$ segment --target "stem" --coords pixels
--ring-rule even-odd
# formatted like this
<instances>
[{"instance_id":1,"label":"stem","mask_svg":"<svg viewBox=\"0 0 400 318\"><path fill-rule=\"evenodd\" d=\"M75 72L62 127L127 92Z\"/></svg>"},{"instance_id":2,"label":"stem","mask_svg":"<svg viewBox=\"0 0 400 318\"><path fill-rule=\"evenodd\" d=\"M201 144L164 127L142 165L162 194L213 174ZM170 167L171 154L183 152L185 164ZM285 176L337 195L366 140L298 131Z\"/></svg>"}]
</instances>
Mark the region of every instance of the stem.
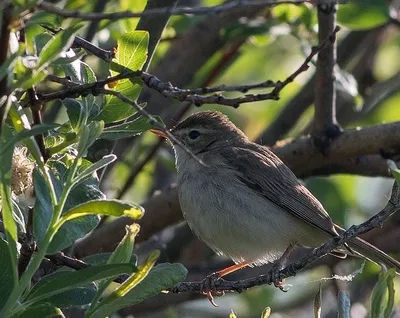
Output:
<instances>
[{"instance_id":1,"label":"stem","mask_svg":"<svg viewBox=\"0 0 400 318\"><path fill-rule=\"evenodd\" d=\"M43 243L38 252L34 255L25 271L21 277L18 285L15 285L0 315L2 317L6 317L10 316L10 312L20 296L28 286L32 277L40 265L53 238L59 227L55 226L60 217L69 194L73 186L73 182L72 181L75 175L80 157L79 155L75 159L70 171L64 188L59 201L58 204L54 204L57 200L54 188L49 175L44 165L40 165L41 169L44 174L45 179L49 186L54 209L53 216L48 230L44 238Z\"/></svg>"}]
</instances>

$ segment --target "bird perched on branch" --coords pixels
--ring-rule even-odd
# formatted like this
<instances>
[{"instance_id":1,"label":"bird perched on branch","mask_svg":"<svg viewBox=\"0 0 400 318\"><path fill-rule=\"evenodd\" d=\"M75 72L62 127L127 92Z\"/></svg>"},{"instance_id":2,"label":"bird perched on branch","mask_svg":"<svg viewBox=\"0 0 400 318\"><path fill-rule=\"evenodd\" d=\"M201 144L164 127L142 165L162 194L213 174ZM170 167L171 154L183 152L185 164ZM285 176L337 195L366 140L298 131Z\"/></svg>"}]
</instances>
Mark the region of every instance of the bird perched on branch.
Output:
<instances>
[{"instance_id":1,"label":"bird perched on branch","mask_svg":"<svg viewBox=\"0 0 400 318\"><path fill-rule=\"evenodd\" d=\"M293 172L269 149L253 142L224 115L213 110L192 114L169 132L181 143L171 140L175 152L179 200L184 217L195 234L219 255L224 255L232 259L235 265L214 274L214 278L221 277L245 266L260 265L275 261L277 272L282 268L288 256L295 246L318 247L330 238L337 236L345 230L334 224L322 205L298 180ZM347 242L348 246L343 246L332 252L333 255L344 258L348 253L362 257L400 272L400 263L372 245L356 237ZM151 130L159 135L167 137L163 131ZM274 284L281 287L278 274ZM208 293L209 299L212 300L212 294Z\"/></svg>"}]
</instances>

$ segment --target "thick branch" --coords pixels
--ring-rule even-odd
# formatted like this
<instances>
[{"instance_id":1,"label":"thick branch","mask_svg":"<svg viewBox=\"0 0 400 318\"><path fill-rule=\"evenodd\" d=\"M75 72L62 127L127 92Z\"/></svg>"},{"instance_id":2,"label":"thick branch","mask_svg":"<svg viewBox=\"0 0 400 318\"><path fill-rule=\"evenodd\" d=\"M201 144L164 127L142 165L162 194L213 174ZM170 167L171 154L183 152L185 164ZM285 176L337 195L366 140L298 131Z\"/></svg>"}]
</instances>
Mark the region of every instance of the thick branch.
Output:
<instances>
[{"instance_id":1,"label":"thick branch","mask_svg":"<svg viewBox=\"0 0 400 318\"><path fill-rule=\"evenodd\" d=\"M395 181L393 188L391 197L386 207L380 212L365 222L359 225L354 225L348 230L339 236L331 239L318 248L314 249L300 260L290 264L280 271L279 276L280 280L296 275L296 273L302 270L307 266L330 252L350 239L376 228L382 227L384 221L400 209L400 196L399 189ZM249 279L237 281L228 281L221 279L216 282L214 290L217 291L232 291L243 292L243 291L253 287L273 283L272 276L272 270L269 273ZM203 282L182 282L171 288L170 291L174 293L189 292L201 293L205 291Z\"/></svg>"},{"instance_id":2,"label":"thick branch","mask_svg":"<svg viewBox=\"0 0 400 318\"><path fill-rule=\"evenodd\" d=\"M364 155L389 154L400 154L400 122L365 127L346 131L332 141L325 154L320 154L322 153L313 146L313 139L311 136L300 138L288 143L280 142L272 149L298 176L303 175L304 171L309 171L310 168L315 169L331 164L335 164L337 160L341 161L346 158L356 158Z\"/></svg>"},{"instance_id":3,"label":"thick branch","mask_svg":"<svg viewBox=\"0 0 400 318\"><path fill-rule=\"evenodd\" d=\"M332 39L331 43L323 48L318 55L316 72L315 93L315 109L313 135L318 138L329 137L327 138L335 137L338 132L335 128L337 126L336 117L336 94L334 69L336 62L336 41ZM320 43L328 36L331 34L335 27L336 17L336 6L334 1L327 1L327 4L318 4L318 35Z\"/></svg>"}]
</instances>

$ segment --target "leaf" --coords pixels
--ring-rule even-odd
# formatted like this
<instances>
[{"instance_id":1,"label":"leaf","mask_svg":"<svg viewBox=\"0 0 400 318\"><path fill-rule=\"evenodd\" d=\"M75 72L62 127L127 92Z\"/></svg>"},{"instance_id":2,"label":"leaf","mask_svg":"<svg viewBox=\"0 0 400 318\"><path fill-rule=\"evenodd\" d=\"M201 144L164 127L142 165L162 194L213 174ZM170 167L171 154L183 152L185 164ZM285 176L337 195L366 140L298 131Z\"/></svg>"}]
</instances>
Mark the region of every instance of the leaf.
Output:
<instances>
[{"instance_id":1,"label":"leaf","mask_svg":"<svg viewBox=\"0 0 400 318\"><path fill-rule=\"evenodd\" d=\"M107 316L121 308L132 306L141 302L146 299L156 295L162 291L169 288L182 281L186 278L187 272L186 268L180 264L173 264L163 263L154 267L142 282L141 282L132 290L123 297L117 299L113 302L104 306L98 311L93 314L90 318L98 318Z\"/></svg>"},{"instance_id":2,"label":"leaf","mask_svg":"<svg viewBox=\"0 0 400 318\"><path fill-rule=\"evenodd\" d=\"M83 261L89 264L93 265L102 264L106 264L111 256L113 254L111 253L100 253L98 254L90 255L83 258ZM136 267L137 263L137 258L135 254L131 254L128 263L134 264Z\"/></svg>"},{"instance_id":3,"label":"leaf","mask_svg":"<svg viewBox=\"0 0 400 318\"><path fill-rule=\"evenodd\" d=\"M149 35L147 31L132 31L124 34L118 41L118 49L116 56L111 65L112 69L111 74L114 76L127 69L133 71L141 70L147 59L147 52L149 40ZM99 120L103 120L107 123L120 121L130 117L137 112L132 106L123 102L115 96L107 95L105 105L96 119ZM119 80L117 86L112 89L121 93L131 100L136 101L142 89L142 81L136 78Z\"/></svg>"},{"instance_id":4,"label":"leaf","mask_svg":"<svg viewBox=\"0 0 400 318\"><path fill-rule=\"evenodd\" d=\"M43 67L48 64L53 60L57 58L61 53L71 46L74 39L74 35L76 31L80 29L83 26L80 24L73 26L61 31L44 46L39 57L39 61L38 68Z\"/></svg>"},{"instance_id":5,"label":"leaf","mask_svg":"<svg viewBox=\"0 0 400 318\"><path fill-rule=\"evenodd\" d=\"M348 292L340 290L338 296L338 318L351 318L351 309L350 296Z\"/></svg>"},{"instance_id":6,"label":"leaf","mask_svg":"<svg viewBox=\"0 0 400 318\"><path fill-rule=\"evenodd\" d=\"M55 306L62 308L81 306L90 304L97 291L96 285L92 282L85 286L77 287L49 297L41 300L40 303L49 303ZM64 276L65 272L74 273L75 271L71 269L67 268L62 268L51 275L46 276L42 278L40 282L43 284L47 281L54 279L59 276Z\"/></svg>"},{"instance_id":7,"label":"leaf","mask_svg":"<svg viewBox=\"0 0 400 318\"><path fill-rule=\"evenodd\" d=\"M270 307L266 307L261 315L261 318L269 318L271 313L271 309Z\"/></svg>"},{"instance_id":8,"label":"leaf","mask_svg":"<svg viewBox=\"0 0 400 318\"><path fill-rule=\"evenodd\" d=\"M11 72L13 71L15 63L16 63L18 57L24 53L26 48L25 49L25 45L23 43L19 43L19 46L17 52L14 53L9 56L0 66L0 81L7 75Z\"/></svg>"},{"instance_id":9,"label":"leaf","mask_svg":"<svg viewBox=\"0 0 400 318\"><path fill-rule=\"evenodd\" d=\"M48 275L48 278L44 282L40 281L34 286L23 303L34 303L75 288L85 286L95 281L112 277L115 277L121 274L129 274L135 271L136 267L130 264L107 264L103 265L99 265L90 267L76 271L64 271L58 272Z\"/></svg>"},{"instance_id":10,"label":"leaf","mask_svg":"<svg viewBox=\"0 0 400 318\"><path fill-rule=\"evenodd\" d=\"M4 305L8 298L8 297L13 289L14 285L13 275L14 275L12 266L16 265L13 264L7 242L0 238L0 270L1 268L0 275L0 308L3 308Z\"/></svg>"},{"instance_id":11,"label":"leaf","mask_svg":"<svg viewBox=\"0 0 400 318\"><path fill-rule=\"evenodd\" d=\"M114 291L108 296L104 299L96 306L94 307L93 312L102 312L102 316L104 313L102 307L109 305L113 303L125 295L142 281L148 274L153 267L159 256L160 252L158 250L152 252L148 257L144 263L144 264L140 266L137 272L133 274L125 281ZM113 312L121 308L114 309L113 308ZM112 313L110 312L104 316L107 316Z\"/></svg>"},{"instance_id":12,"label":"leaf","mask_svg":"<svg viewBox=\"0 0 400 318\"><path fill-rule=\"evenodd\" d=\"M104 128L104 122L102 121L92 121L89 125L85 126L82 127L83 131L81 135L80 141L78 145L78 152L80 156L81 157L85 157L86 155L87 150L96 140L101 134Z\"/></svg>"},{"instance_id":13,"label":"leaf","mask_svg":"<svg viewBox=\"0 0 400 318\"><path fill-rule=\"evenodd\" d=\"M47 26L53 28L57 28L61 26L62 21L61 17L58 16L54 14L43 11L40 11L35 14L31 17L25 22L25 27L33 26L39 24L43 26Z\"/></svg>"},{"instance_id":14,"label":"leaf","mask_svg":"<svg viewBox=\"0 0 400 318\"><path fill-rule=\"evenodd\" d=\"M57 226L59 226L65 222L76 218L84 216L93 214L114 216L118 217L123 216L128 216L136 220L142 217L144 213L143 208L130 202L126 202L118 200L94 200L74 207L63 215L59 221L57 222Z\"/></svg>"},{"instance_id":15,"label":"leaf","mask_svg":"<svg viewBox=\"0 0 400 318\"><path fill-rule=\"evenodd\" d=\"M146 117L142 116L134 120L118 125L107 127L102 131L104 132L100 135L100 139L113 140L113 141L138 135L154 127L149 121ZM158 116L154 116L158 122L162 123L162 119Z\"/></svg>"},{"instance_id":16,"label":"leaf","mask_svg":"<svg viewBox=\"0 0 400 318\"><path fill-rule=\"evenodd\" d=\"M3 124L0 140L0 147L2 155L0 157L0 191L2 211L1 211L4 227L4 232L6 236L10 263L12 271L12 275L11 276L14 284L18 282L17 265L17 227L13 215L11 193L12 158L14 147L4 148L8 139L12 137L11 129L5 124ZM7 107L7 105L3 105L2 107ZM7 299L7 297L2 299Z\"/></svg>"},{"instance_id":17,"label":"leaf","mask_svg":"<svg viewBox=\"0 0 400 318\"><path fill-rule=\"evenodd\" d=\"M372 297L371 306L371 318L380 318L383 313L385 318L390 317L393 309L394 301L394 296L393 279L396 275L395 269L391 269L386 272L384 272L379 275L379 279L372 292L371 299Z\"/></svg>"},{"instance_id":18,"label":"leaf","mask_svg":"<svg viewBox=\"0 0 400 318\"><path fill-rule=\"evenodd\" d=\"M23 140L23 139L38 135L43 134L51 130L59 127L59 125L57 124L38 124L40 125L36 125L30 129L26 129L17 133L16 135L9 139L5 146L4 145L4 149L0 151L0 157L3 153L3 150L8 148L13 147L13 145Z\"/></svg>"},{"instance_id":19,"label":"leaf","mask_svg":"<svg viewBox=\"0 0 400 318\"><path fill-rule=\"evenodd\" d=\"M53 304L42 304L33 306L26 309L24 311L12 316L12 318L45 318L50 317L48 318L61 317L65 317L60 309L52 305Z\"/></svg>"},{"instance_id":20,"label":"leaf","mask_svg":"<svg viewBox=\"0 0 400 318\"><path fill-rule=\"evenodd\" d=\"M134 245L135 237L139 231L140 228L138 224L134 224L126 227L126 234L112 254L110 258L107 260L107 264L126 263L130 261L133 254L133 249ZM96 306L98 301L112 281L112 279L108 279L99 283L98 291L93 300L89 310L90 312ZM136 258L134 261L136 266Z\"/></svg>"},{"instance_id":21,"label":"leaf","mask_svg":"<svg viewBox=\"0 0 400 318\"><path fill-rule=\"evenodd\" d=\"M65 106L71 125L75 131L78 131L81 126L82 126L84 119L85 115L85 111L83 106L78 100L74 99L67 98L63 100L62 99L62 104Z\"/></svg>"},{"instance_id":22,"label":"leaf","mask_svg":"<svg viewBox=\"0 0 400 318\"><path fill-rule=\"evenodd\" d=\"M319 289L314 298L314 316L315 318L319 318L321 317L322 303L322 288L321 290L322 285L320 282L319 287Z\"/></svg>"},{"instance_id":23,"label":"leaf","mask_svg":"<svg viewBox=\"0 0 400 318\"><path fill-rule=\"evenodd\" d=\"M116 160L117 158L114 154L110 154L105 156L101 159L93 164L77 175L73 181L74 183L78 183L90 176L96 171L108 165Z\"/></svg>"},{"instance_id":24,"label":"leaf","mask_svg":"<svg viewBox=\"0 0 400 318\"><path fill-rule=\"evenodd\" d=\"M343 25L351 29L355 30L359 30L375 28L388 22L390 18L390 10L389 3L384 0L353 0L343 5L339 5L339 9L337 13L337 19L338 23Z\"/></svg>"}]
</instances>

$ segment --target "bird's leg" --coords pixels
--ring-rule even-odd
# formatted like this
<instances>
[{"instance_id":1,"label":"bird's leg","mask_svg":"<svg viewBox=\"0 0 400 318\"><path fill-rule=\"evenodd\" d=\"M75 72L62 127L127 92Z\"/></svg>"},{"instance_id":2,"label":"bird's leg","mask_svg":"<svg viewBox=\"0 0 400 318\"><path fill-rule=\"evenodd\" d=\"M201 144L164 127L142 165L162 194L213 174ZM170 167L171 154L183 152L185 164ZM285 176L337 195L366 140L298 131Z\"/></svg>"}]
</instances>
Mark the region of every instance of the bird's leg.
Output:
<instances>
[{"instance_id":1,"label":"bird's leg","mask_svg":"<svg viewBox=\"0 0 400 318\"><path fill-rule=\"evenodd\" d=\"M275 287L279 288L282 292L287 292L287 288L286 291L283 286L285 280L281 280L279 275L281 270L286 264L287 261L290 254L293 250L294 246L290 244L286 249L282 256L276 261L274 263L269 273L271 277L271 282L273 282Z\"/></svg>"},{"instance_id":2,"label":"bird's leg","mask_svg":"<svg viewBox=\"0 0 400 318\"><path fill-rule=\"evenodd\" d=\"M217 307L217 305L214 301L213 294L212 295L213 291L215 293L215 283L222 277L238 270L249 265L249 263L247 262L241 262L243 263L236 264L219 271L211 274L206 277L202 282L203 286L203 294L205 294L213 306ZM223 295L223 292L216 293L219 296Z\"/></svg>"}]
</instances>

